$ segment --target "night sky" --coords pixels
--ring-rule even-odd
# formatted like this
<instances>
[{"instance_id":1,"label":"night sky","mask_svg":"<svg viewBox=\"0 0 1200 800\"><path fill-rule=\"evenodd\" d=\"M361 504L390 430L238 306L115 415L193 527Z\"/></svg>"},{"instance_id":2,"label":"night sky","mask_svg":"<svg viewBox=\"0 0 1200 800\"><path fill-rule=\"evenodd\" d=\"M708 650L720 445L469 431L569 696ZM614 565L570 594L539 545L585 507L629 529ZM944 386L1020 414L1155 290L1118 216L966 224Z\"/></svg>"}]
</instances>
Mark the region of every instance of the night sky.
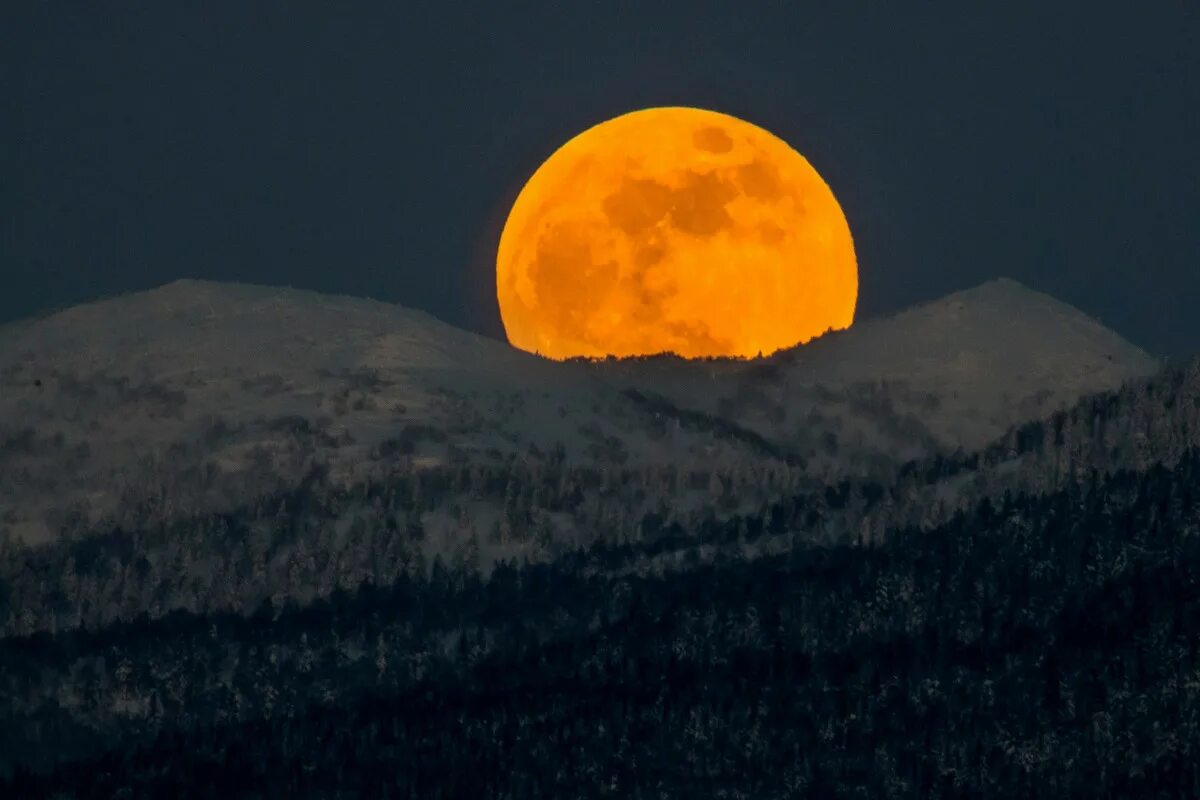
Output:
<instances>
[{"instance_id":1,"label":"night sky","mask_svg":"<svg viewBox=\"0 0 1200 800\"><path fill-rule=\"evenodd\" d=\"M456 325L500 337L492 261L503 218L525 179L564 140L596 122L649 105L692 105L738 115L783 137L810 160L837 193L856 237L861 273L860 318L884 313L1004 275L1074 304L1159 356L1200 350L1200 5L1192 0L1125 2L951 3L731 3L701 12L699 3L493 3L25 2L9 0L0 13L0 321L185 277L277 284L367 296L425 309Z\"/></svg>"}]
</instances>

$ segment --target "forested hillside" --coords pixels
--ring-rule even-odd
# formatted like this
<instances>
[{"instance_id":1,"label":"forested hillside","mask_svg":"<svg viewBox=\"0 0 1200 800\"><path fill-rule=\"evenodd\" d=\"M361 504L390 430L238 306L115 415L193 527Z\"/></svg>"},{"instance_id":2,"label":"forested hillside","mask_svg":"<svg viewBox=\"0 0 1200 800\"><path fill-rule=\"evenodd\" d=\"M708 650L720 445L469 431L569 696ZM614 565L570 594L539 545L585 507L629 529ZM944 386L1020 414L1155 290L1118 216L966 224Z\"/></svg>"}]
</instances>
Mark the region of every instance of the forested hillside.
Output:
<instances>
[{"instance_id":1,"label":"forested hillside","mask_svg":"<svg viewBox=\"0 0 1200 800\"><path fill-rule=\"evenodd\" d=\"M1164 368L1074 309L1002 281L765 360L685 362L667 357L569 364L543 362L398 308L286 291L190 283L59 314L0 340L0 587L0 797L216 796L256 792L259 797L744 797L1200 797L1200 361ZM1016 350L983 334L1026 315ZM228 348L266 325L255 353ZM854 358L894 341L887 359ZM1055 336L1059 349L1037 354L1039 336Z\"/></svg>"},{"instance_id":2,"label":"forested hillside","mask_svg":"<svg viewBox=\"0 0 1200 800\"><path fill-rule=\"evenodd\" d=\"M671 465L621 464L610 453L597 465L572 464L560 451L532 451L500 461L424 467L411 461L412 440L439 435L430 428L374 453L371 478L349 485L318 464L292 487L274 490L225 513L189 514L151 525L93 530L40 547L0 541L0 632L16 634L100 626L145 613L154 619L175 610L249 613L263 601L303 603L367 583L385 585L400 575L426 576L434 564L487 574L497 560L545 562L582 545L654 541L668 529L692 531L705 524L780 514L787 530L807 542L880 541L895 527L934 527L985 499L1000 500L1006 492L1036 494L1058 491L1096 473L1174 464L1190 448L1200 447L1200 362L1191 362L1110 393L1090 397L1052 417L1021 425L980 453L935 456L881 471L881 477L848 478L829 485L811 473L803 459L728 422L637 397L662 426L677 425L726 453L741 448L758 456ZM600 440L597 448L619 449L619 442Z\"/></svg>"},{"instance_id":3,"label":"forested hillside","mask_svg":"<svg viewBox=\"0 0 1200 800\"><path fill-rule=\"evenodd\" d=\"M985 498L997 498L1009 493L1037 494L1055 491L1096 474L1112 473L1124 470L1140 471L1161 464L1169 466L1200 445L1200 358L1168 367L1149 379L1129 382L1117 390L1083 398L1071 407L1017 426L978 452L936 456L911 462L898 469L893 495L899 500L890 525L930 525Z\"/></svg>"},{"instance_id":4,"label":"forested hillside","mask_svg":"<svg viewBox=\"0 0 1200 800\"><path fill-rule=\"evenodd\" d=\"M1200 456L1190 452L1175 466L1093 477L1052 495L988 502L932 531L896 530L880 545L816 544L789 534L784 511L664 531L653 541L593 544L542 564L498 564L487 581L469 570L436 565L427 579L408 575L302 606L265 603L252 615L175 613L162 619L2 640L5 707L1 751L13 762L52 768L47 774L9 776L6 796L110 796L121 790L202 798L252 786L261 796L490 797L592 796L835 797L1192 797L1200 788ZM775 537L789 542L778 552L760 546Z\"/></svg>"}]
</instances>

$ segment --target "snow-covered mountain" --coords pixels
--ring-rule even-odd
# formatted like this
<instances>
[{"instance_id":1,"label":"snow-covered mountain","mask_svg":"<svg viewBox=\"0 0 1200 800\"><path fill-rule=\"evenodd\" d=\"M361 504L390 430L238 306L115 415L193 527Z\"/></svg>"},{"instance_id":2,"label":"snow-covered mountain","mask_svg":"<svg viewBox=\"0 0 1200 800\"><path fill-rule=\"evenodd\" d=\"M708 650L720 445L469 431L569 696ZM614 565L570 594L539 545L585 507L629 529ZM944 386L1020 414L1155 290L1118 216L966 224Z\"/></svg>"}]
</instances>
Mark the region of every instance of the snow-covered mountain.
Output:
<instances>
[{"instance_id":1,"label":"snow-covered mountain","mask_svg":"<svg viewBox=\"0 0 1200 800\"><path fill-rule=\"evenodd\" d=\"M980 446L1021 422L1158 369L1154 359L1074 309L1009 281L998 281L756 361L689 361L668 357L592 364L549 362L395 305L286 289L181 281L155 290L92 303L0 330L0 529L27 541L45 541L60 533L221 510L297 483L320 464L347 485L379 471L504 462L531 454L606 469L726 464L778 459L817 476L881 473L907 458Z\"/></svg>"},{"instance_id":2,"label":"snow-covered mountain","mask_svg":"<svg viewBox=\"0 0 1200 800\"><path fill-rule=\"evenodd\" d=\"M714 447L702 433L615 438L637 428L648 415L582 366L550 362L444 324L425 314L378 302L282 289L182 281L147 292L89 304L0 330L0 525L25 540L45 540L61 529L85 529L102 523L128 525L178 514L231 507L300 481L316 464L328 464L335 478L348 484L378 469L431 467L482 460L494 463L521 453L549 453L561 445L563 459L650 462L685 458L690 448Z\"/></svg>"},{"instance_id":3,"label":"snow-covered mountain","mask_svg":"<svg viewBox=\"0 0 1200 800\"><path fill-rule=\"evenodd\" d=\"M1158 371L1159 362L1075 308L1003 278L885 318L868 321L761 360L699 363L670 358L613 362L597 365L614 382L624 381L670 399L675 405L718 415L811 456L811 467L837 471L856 465L863 470L885 453L901 460L923 456L933 449L970 451L987 444L1021 421L1044 417L1086 395L1108 390Z\"/></svg>"}]
</instances>

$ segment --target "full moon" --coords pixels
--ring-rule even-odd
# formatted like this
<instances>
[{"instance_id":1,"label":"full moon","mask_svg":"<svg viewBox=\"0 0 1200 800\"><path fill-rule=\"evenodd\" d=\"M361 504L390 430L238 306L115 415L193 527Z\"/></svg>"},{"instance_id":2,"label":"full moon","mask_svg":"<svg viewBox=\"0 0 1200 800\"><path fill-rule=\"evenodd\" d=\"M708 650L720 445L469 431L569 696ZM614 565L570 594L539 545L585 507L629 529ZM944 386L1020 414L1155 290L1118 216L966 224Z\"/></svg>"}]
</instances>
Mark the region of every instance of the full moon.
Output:
<instances>
[{"instance_id":1,"label":"full moon","mask_svg":"<svg viewBox=\"0 0 1200 800\"><path fill-rule=\"evenodd\" d=\"M661 107L631 112L594 126L561 145L530 178L510 210L496 256L498 300L505 331L513 346L555 359L673 353L685 357L765 355L852 325L858 293L857 264L849 225L831 189L804 157L770 132L730 115L695 108Z\"/></svg>"}]
</instances>

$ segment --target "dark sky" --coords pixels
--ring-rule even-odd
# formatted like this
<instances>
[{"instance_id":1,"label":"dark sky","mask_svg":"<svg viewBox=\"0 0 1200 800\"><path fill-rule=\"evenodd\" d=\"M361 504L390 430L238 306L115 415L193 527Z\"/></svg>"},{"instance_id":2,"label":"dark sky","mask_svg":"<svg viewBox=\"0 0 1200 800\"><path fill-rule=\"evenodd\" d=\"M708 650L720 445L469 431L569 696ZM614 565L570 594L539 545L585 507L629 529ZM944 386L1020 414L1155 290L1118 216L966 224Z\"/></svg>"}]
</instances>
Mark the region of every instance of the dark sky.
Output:
<instances>
[{"instance_id":1,"label":"dark sky","mask_svg":"<svg viewBox=\"0 0 1200 800\"><path fill-rule=\"evenodd\" d=\"M1200 4L1190 0L1133 2L940 3L730 3L700 12L700 3L449 2L323 3L199 2L108 3L8 1L0 14L0 321L187 276L275 284L370 296L428 310L454 324L500 336L491 262L503 217L524 180L555 147L585 127L631 109L665 104L707 107L745 118L778 134L807 156L838 194L855 234L861 269L860 315L877 315L1005 274L1078 306L1159 355L1200 352Z\"/></svg>"}]
</instances>

